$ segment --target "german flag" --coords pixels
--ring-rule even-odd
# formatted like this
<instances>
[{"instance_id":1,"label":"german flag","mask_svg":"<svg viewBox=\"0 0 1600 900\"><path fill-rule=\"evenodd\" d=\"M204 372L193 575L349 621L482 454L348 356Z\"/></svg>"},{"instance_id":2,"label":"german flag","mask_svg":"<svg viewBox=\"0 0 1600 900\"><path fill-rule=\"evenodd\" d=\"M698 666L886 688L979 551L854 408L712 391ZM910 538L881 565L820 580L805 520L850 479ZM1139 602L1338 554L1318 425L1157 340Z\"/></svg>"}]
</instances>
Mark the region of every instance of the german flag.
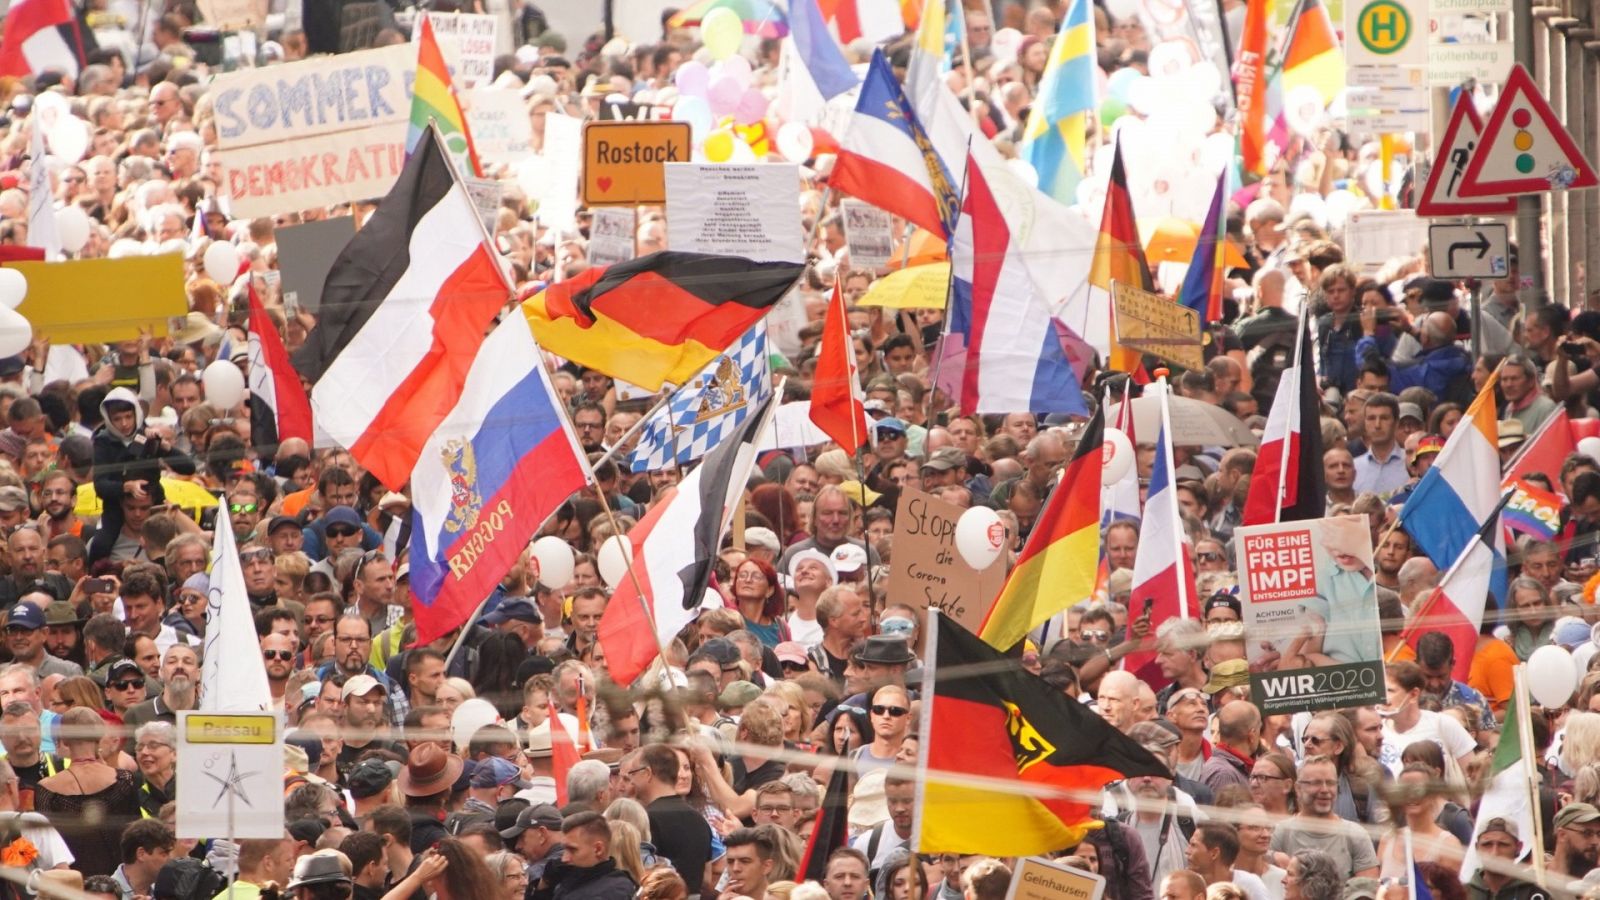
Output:
<instances>
[{"instance_id":1,"label":"german flag","mask_svg":"<svg viewBox=\"0 0 1600 900\"><path fill-rule=\"evenodd\" d=\"M1281 54L1284 97L1303 84L1315 88L1324 105L1330 104L1344 85L1346 66L1340 43L1329 14L1321 0L1298 0L1285 30Z\"/></svg>"},{"instance_id":2,"label":"german flag","mask_svg":"<svg viewBox=\"0 0 1600 900\"><path fill-rule=\"evenodd\" d=\"M1153 291L1154 287L1142 246L1120 149L1120 138L1115 146L1112 164L1108 179L1101 223L1089 276L1090 285L1110 294L1113 281L1146 291ZM1122 348L1116 341L1115 316L1111 316L1110 353L1106 364L1109 369L1125 372L1140 372L1142 356L1139 352Z\"/></svg>"},{"instance_id":3,"label":"german flag","mask_svg":"<svg viewBox=\"0 0 1600 900\"><path fill-rule=\"evenodd\" d=\"M1108 782L1139 775L1171 776L1163 764L1079 702L1064 695L945 616L934 614L928 658L932 675L921 746L925 770L920 807L922 824L913 844L920 852L1020 856L1045 854L1074 846L1092 825L1091 801ZM995 791L971 784L974 778L997 780Z\"/></svg>"},{"instance_id":4,"label":"german flag","mask_svg":"<svg viewBox=\"0 0 1600 900\"><path fill-rule=\"evenodd\" d=\"M1018 643L1031 628L1093 593L1096 571L1087 563L1098 555L1104 416L1102 405L1085 428L1075 452L1027 540L1017 562L978 631L988 645L1005 651Z\"/></svg>"},{"instance_id":5,"label":"german flag","mask_svg":"<svg viewBox=\"0 0 1600 900\"><path fill-rule=\"evenodd\" d=\"M803 271L801 263L759 262L737 257L665 250L604 268L590 269L570 281L553 284L524 302L523 309L541 346L552 353L648 389L683 384L744 333L783 297Z\"/></svg>"}]
</instances>

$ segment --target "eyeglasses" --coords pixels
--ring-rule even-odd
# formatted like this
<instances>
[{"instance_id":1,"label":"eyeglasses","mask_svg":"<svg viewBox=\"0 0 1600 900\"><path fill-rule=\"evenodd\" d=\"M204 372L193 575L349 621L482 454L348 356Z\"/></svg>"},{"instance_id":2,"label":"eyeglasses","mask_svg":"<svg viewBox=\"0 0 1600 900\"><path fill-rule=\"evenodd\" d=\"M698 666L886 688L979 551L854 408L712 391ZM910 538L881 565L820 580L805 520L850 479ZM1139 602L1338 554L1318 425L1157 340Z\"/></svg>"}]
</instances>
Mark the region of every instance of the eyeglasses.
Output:
<instances>
[{"instance_id":1,"label":"eyeglasses","mask_svg":"<svg viewBox=\"0 0 1600 900\"><path fill-rule=\"evenodd\" d=\"M1302 779L1297 781L1297 785L1313 790L1331 790L1337 786L1337 781L1333 780L1312 780Z\"/></svg>"},{"instance_id":2,"label":"eyeglasses","mask_svg":"<svg viewBox=\"0 0 1600 900\"><path fill-rule=\"evenodd\" d=\"M1574 826L1564 826L1565 829L1581 836L1589 840L1600 840L1600 829L1590 828L1581 828Z\"/></svg>"},{"instance_id":3,"label":"eyeglasses","mask_svg":"<svg viewBox=\"0 0 1600 900\"><path fill-rule=\"evenodd\" d=\"M1198 702L1204 704L1207 699L1203 692L1193 689L1188 689L1174 694L1169 700L1169 707L1174 706L1180 703L1191 702Z\"/></svg>"},{"instance_id":4,"label":"eyeglasses","mask_svg":"<svg viewBox=\"0 0 1600 900\"><path fill-rule=\"evenodd\" d=\"M38 629L31 628L18 624L8 625L4 629L6 634L10 635L23 634L31 634Z\"/></svg>"},{"instance_id":5,"label":"eyeglasses","mask_svg":"<svg viewBox=\"0 0 1600 900\"><path fill-rule=\"evenodd\" d=\"M341 525L335 525L327 528L326 533L329 537L340 538L346 538L351 537L359 533L360 529L353 527Z\"/></svg>"},{"instance_id":6,"label":"eyeglasses","mask_svg":"<svg viewBox=\"0 0 1600 900\"><path fill-rule=\"evenodd\" d=\"M269 548L257 548L249 550L241 551L239 557L242 564L259 561L264 561L271 562L274 556L273 551Z\"/></svg>"},{"instance_id":7,"label":"eyeglasses","mask_svg":"<svg viewBox=\"0 0 1600 900\"><path fill-rule=\"evenodd\" d=\"M136 751L142 751L148 749L161 748L174 749L172 745L164 742L150 740L146 740L135 745Z\"/></svg>"},{"instance_id":8,"label":"eyeglasses","mask_svg":"<svg viewBox=\"0 0 1600 900\"><path fill-rule=\"evenodd\" d=\"M1102 630L1087 630L1081 632L1082 637L1086 640L1093 642L1101 642L1110 640L1110 632Z\"/></svg>"},{"instance_id":9,"label":"eyeglasses","mask_svg":"<svg viewBox=\"0 0 1600 900\"><path fill-rule=\"evenodd\" d=\"M330 615L325 615L321 616L308 616L304 619L307 624L328 624L335 621L337 617Z\"/></svg>"},{"instance_id":10,"label":"eyeglasses","mask_svg":"<svg viewBox=\"0 0 1600 900\"><path fill-rule=\"evenodd\" d=\"M131 679L112 682L108 682L107 687L114 690L127 690L136 688L143 689L146 682L142 679Z\"/></svg>"},{"instance_id":11,"label":"eyeglasses","mask_svg":"<svg viewBox=\"0 0 1600 900\"><path fill-rule=\"evenodd\" d=\"M1258 784L1270 781L1285 780L1290 780L1287 776L1275 775L1270 775L1263 773L1253 773L1249 775L1249 783Z\"/></svg>"},{"instance_id":12,"label":"eyeglasses","mask_svg":"<svg viewBox=\"0 0 1600 900\"><path fill-rule=\"evenodd\" d=\"M1222 553L1211 551L1203 551L1196 554L1197 561L1204 562L1220 562L1225 561L1225 557Z\"/></svg>"},{"instance_id":13,"label":"eyeglasses","mask_svg":"<svg viewBox=\"0 0 1600 900\"><path fill-rule=\"evenodd\" d=\"M603 423L587 423L575 422L574 427L580 431L596 431L603 430Z\"/></svg>"},{"instance_id":14,"label":"eyeglasses","mask_svg":"<svg viewBox=\"0 0 1600 900\"><path fill-rule=\"evenodd\" d=\"M630 770L626 773L627 777L632 777L641 772L649 771L649 766L640 766Z\"/></svg>"},{"instance_id":15,"label":"eyeglasses","mask_svg":"<svg viewBox=\"0 0 1600 900\"><path fill-rule=\"evenodd\" d=\"M1303 737L1303 742L1308 745L1319 745L1325 743L1331 742L1332 738L1308 734Z\"/></svg>"},{"instance_id":16,"label":"eyeglasses","mask_svg":"<svg viewBox=\"0 0 1600 900\"><path fill-rule=\"evenodd\" d=\"M294 655L293 651L289 650L263 650L262 655L264 659L269 660L289 661L293 659Z\"/></svg>"},{"instance_id":17,"label":"eyeglasses","mask_svg":"<svg viewBox=\"0 0 1600 900\"><path fill-rule=\"evenodd\" d=\"M370 643L371 638L367 636L335 636L336 643L358 645L364 643Z\"/></svg>"},{"instance_id":18,"label":"eyeglasses","mask_svg":"<svg viewBox=\"0 0 1600 900\"><path fill-rule=\"evenodd\" d=\"M756 807L759 812L770 815L785 814L795 811L793 805L764 805Z\"/></svg>"},{"instance_id":19,"label":"eyeglasses","mask_svg":"<svg viewBox=\"0 0 1600 900\"><path fill-rule=\"evenodd\" d=\"M243 514L254 513L258 508L257 503L247 503L243 504L231 504L229 508L231 514Z\"/></svg>"},{"instance_id":20,"label":"eyeglasses","mask_svg":"<svg viewBox=\"0 0 1600 900\"><path fill-rule=\"evenodd\" d=\"M767 580L764 574L757 570L749 570L737 574L735 580L739 582L750 583L761 583Z\"/></svg>"},{"instance_id":21,"label":"eyeglasses","mask_svg":"<svg viewBox=\"0 0 1600 900\"><path fill-rule=\"evenodd\" d=\"M876 704L870 707L872 715L886 716L897 718L907 715L910 710L906 707L899 706L877 705Z\"/></svg>"}]
</instances>

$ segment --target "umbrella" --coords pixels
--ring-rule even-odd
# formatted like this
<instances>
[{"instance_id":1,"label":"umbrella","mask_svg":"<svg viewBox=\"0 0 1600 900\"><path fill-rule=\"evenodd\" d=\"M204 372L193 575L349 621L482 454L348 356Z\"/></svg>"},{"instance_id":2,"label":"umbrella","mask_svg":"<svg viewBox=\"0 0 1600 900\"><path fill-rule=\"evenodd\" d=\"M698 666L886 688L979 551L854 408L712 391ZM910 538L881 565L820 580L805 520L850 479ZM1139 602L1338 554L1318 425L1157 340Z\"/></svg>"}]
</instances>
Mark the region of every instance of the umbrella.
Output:
<instances>
[{"instance_id":1,"label":"umbrella","mask_svg":"<svg viewBox=\"0 0 1600 900\"><path fill-rule=\"evenodd\" d=\"M952 264L946 261L925 264L897 270L874 282L856 305L865 307L878 306L893 308L945 308Z\"/></svg>"},{"instance_id":2,"label":"umbrella","mask_svg":"<svg viewBox=\"0 0 1600 900\"><path fill-rule=\"evenodd\" d=\"M1173 444L1183 446L1257 446L1260 440L1235 417L1222 408L1189 398L1173 395L1169 401ZM1133 400L1134 429L1143 442L1153 442L1160 427L1159 399L1154 396L1143 396ZM1114 421L1120 412L1120 404L1114 404L1106 413L1107 421Z\"/></svg>"},{"instance_id":3,"label":"umbrella","mask_svg":"<svg viewBox=\"0 0 1600 900\"><path fill-rule=\"evenodd\" d=\"M196 512L219 504L216 496L199 484L172 477L162 477L161 482L167 503L192 512ZM102 514L102 504L91 483L78 486L77 501L74 512L80 516L98 516Z\"/></svg>"},{"instance_id":4,"label":"umbrella","mask_svg":"<svg viewBox=\"0 0 1600 900\"><path fill-rule=\"evenodd\" d=\"M1192 222L1169 216L1157 221L1145 246L1147 261L1153 265L1163 262L1190 264L1193 260L1201 226ZM1230 240L1225 243L1224 268L1246 268L1247 264L1238 248Z\"/></svg>"}]
</instances>

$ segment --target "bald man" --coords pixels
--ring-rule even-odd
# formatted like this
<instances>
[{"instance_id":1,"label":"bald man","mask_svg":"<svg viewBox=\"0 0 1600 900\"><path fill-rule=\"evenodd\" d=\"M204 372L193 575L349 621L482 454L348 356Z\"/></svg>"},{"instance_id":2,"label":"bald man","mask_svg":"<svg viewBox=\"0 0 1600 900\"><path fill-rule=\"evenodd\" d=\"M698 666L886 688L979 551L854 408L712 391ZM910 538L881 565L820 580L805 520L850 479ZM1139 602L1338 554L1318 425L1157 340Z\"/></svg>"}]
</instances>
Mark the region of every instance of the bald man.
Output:
<instances>
[{"instance_id":1,"label":"bald man","mask_svg":"<svg viewBox=\"0 0 1600 900\"><path fill-rule=\"evenodd\" d=\"M1137 721L1139 689L1142 683L1138 677L1130 672L1119 670L1107 673L1100 681L1097 697L1097 709L1100 715L1120 731L1126 733Z\"/></svg>"},{"instance_id":2,"label":"bald man","mask_svg":"<svg viewBox=\"0 0 1600 900\"><path fill-rule=\"evenodd\" d=\"M1217 793L1230 784L1248 788L1250 771L1261 742L1262 719L1258 708L1252 703L1228 703L1217 712L1218 739L1213 748L1213 753L1201 769L1200 781Z\"/></svg>"},{"instance_id":3,"label":"bald man","mask_svg":"<svg viewBox=\"0 0 1600 900\"><path fill-rule=\"evenodd\" d=\"M1423 349L1413 360L1405 363L1390 362L1389 391L1396 394L1410 387L1419 386L1427 389L1440 399L1458 402L1470 402L1474 393L1471 381L1473 362L1469 352L1457 345L1455 321L1447 312L1430 312L1414 323L1414 332ZM1361 323L1364 336L1357 342L1356 359L1361 362L1374 355L1383 359L1377 337L1378 309L1369 307L1361 311ZM1403 324L1403 317L1397 320Z\"/></svg>"}]
</instances>

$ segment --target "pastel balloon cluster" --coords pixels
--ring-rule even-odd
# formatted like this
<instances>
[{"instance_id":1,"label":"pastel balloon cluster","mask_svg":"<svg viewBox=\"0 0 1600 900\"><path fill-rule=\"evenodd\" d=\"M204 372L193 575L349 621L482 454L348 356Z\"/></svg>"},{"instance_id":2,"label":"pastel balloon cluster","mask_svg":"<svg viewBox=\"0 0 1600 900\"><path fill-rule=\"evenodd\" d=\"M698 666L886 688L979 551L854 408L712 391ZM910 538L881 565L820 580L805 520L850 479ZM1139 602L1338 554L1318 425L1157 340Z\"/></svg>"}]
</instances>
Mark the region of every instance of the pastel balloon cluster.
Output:
<instances>
[{"instance_id":1,"label":"pastel balloon cluster","mask_svg":"<svg viewBox=\"0 0 1600 900\"><path fill-rule=\"evenodd\" d=\"M770 144L765 127L765 119L770 103L766 96L754 83L750 63L742 56L730 55L720 58L714 53L711 67L693 59L680 66L674 77L679 96L673 108L672 119L690 123L693 141L704 159L713 162L753 162L765 154ZM702 25L703 37L714 13L729 11L720 9L708 14ZM705 38L709 49L711 39Z\"/></svg>"}]
</instances>

